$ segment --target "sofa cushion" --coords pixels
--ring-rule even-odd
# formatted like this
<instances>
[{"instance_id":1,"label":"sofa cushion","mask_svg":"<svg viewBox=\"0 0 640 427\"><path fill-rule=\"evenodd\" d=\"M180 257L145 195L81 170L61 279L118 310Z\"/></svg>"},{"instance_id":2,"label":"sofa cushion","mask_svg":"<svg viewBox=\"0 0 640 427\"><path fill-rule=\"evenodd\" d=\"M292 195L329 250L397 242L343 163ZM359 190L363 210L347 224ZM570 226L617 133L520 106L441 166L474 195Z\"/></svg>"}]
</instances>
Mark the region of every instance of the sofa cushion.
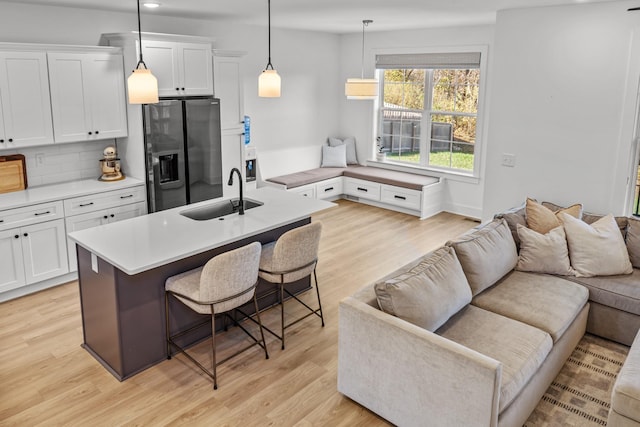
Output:
<instances>
[{"instance_id":1,"label":"sofa cushion","mask_svg":"<svg viewBox=\"0 0 640 427\"><path fill-rule=\"evenodd\" d=\"M567 238L571 263L578 277L588 277L602 275L628 274L632 273L632 267L624 240L621 235L617 224L612 215L607 215L590 225L561 212L560 217L563 222Z\"/></svg>"},{"instance_id":2,"label":"sofa cushion","mask_svg":"<svg viewBox=\"0 0 640 427\"><path fill-rule=\"evenodd\" d=\"M433 252L419 263L420 268L415 268L408 272L375 284L375 289L379 306L382 310L428 330L433 331L442 325L454 314L471 301L471 290L454 251L452 247L442 247Z\"/></svg>"},{"instance_id":3,"label":"sofa cushion","mask_svg":"<svg viewBox=\"0 0 640 427\"><path fill-rule=\"evenodd\" d=\"M502 369L499 406L499 413L508 406L538 370L548 355L552 347L552 340L546 332L515 320L470 305L466 307L451 318L436 333L446 338L494 359L502 363Z\"/></svg>"},{"instance_id":4,"label":"sofa cushion","mask_svg":"<svg viewBox=\"0 0 640 427\"><path fill-rule=\"evenodd\" d=\"M565 233L563 227L559 226L551 230L547 234L542 234L518 224L517 228L521 241L518 262L516 266L516 270L562 275L573 275L574 271L571 267Z\"/></svg>"},{"instance_id":5,"label":"sofa cushion","mask_svg":"<svg viewBox=\"0 0 640 427\"><path fill-rule=\"evenodd\" d=\"M286 186L287 189L295 188L301 186L325 180L342 176L345 169L343 168L316 168L299 172L268 178L267 181ZM358 166L350 166L353 167L360 167Z\"/></svg>"},{"instance_id":6,"label":"sofa cushion","mask_svg":"<svg viewBox=\"0 0 640 427\"><path fill-rule=\"evenodd\" d=\"M626 312L635 314L640 316L640 270L634 268L632 274L628 275L620 275L589 277L568 277L568 279L576 283L583 285L588 288L591 301Z\"/></svg>"},{"instance_id":7,"label":"sofa cushion","mask_svg":"<svg viewBox=\"0 0 640 427\"><path fill-rule=\"evenodd\" d=\"M454 240L447 243L448 246L452 246L455 250L471 288L473 296L492 285L515 267L519 258L514 241L505 219L496 219L491 222L476 228Z\"/></svg>"},{"instance_id":8,"label":"sofa cushion","mask_svg":"<svg viewBox=\"0 0 640 427\"><path fill-rule=\"evenodd\" d=\"M410 173L386 169L378 167L362 167L358 168L350 168L344 171L344 176L354 178L390 185L405 188L421 191L423 187L434 184L439 182L439 178L417 174Z\"/></svg>"},{"instance_id":9,"label":"sofa cushion","mask_svg":"<svg viewBox=\"0 0 640 427\"><path fill-rule=\"evenodd\" d=\"M582 205L578 204L573 205L567 208L563 208L557 211L553 211L533 199L527 198L525 212L526 210L526 218L528 227L542 234L546 233L562 224L558 216L561 213L566 213L576 218L580 219L582 215Z\"/></svg>"},{"instance_id":10,"label":"sofa cushion","mask_svg":"<svg viewBox=\"0 0 640 427\"><path fill-rule=\"evenodd\" d=\"M629 217L628 222L628 227L626 230L626 244L629 257L631 262L634 267L640 268L640 221Z\"/></svg>"},{"instance_id":11,"label":"sofa cushion","mask_svg":"<svg viewBox=\"0 0 640 427\"><path fill-rule=\"evenodd\" d=\"M589 293L586 288L563 278L549 275L514 271L493 287L474 297L472 304L482 308L522 322L543 330L551 335L554 343L561 337L585 305L589 297Z\"/></svg>"},{"instance_id":12,"label":"sofa cushion","mask_svg":"<svg viewBox=\"0 0 640 427\"><path fill-rule=\"evenodd\" d=\"M612 391L611 402L611 410L637 423L640 423L640 334L637 334L635 339L631 347L623 366L618 375Z\"/></svg>"}]
</instances>

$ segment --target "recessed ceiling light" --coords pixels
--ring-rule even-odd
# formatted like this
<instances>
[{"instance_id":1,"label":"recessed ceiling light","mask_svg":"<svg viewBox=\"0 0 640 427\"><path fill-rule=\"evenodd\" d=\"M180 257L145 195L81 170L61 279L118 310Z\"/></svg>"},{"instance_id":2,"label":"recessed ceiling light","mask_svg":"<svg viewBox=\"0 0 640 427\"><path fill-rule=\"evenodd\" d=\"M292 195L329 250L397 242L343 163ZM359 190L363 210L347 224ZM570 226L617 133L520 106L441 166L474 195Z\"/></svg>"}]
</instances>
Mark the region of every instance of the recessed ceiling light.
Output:
<instances>
[{"instance_id":1,"label":"recessed ceiling light","mask_svg":"<svg viewBox=\"0 0 640 427\"><path fill-rule=\"evenodd\" d=\"M144 2L143 5L148 8L156 8L160 7L160 3L154 2Z\"/></svg>"}]
</instances>

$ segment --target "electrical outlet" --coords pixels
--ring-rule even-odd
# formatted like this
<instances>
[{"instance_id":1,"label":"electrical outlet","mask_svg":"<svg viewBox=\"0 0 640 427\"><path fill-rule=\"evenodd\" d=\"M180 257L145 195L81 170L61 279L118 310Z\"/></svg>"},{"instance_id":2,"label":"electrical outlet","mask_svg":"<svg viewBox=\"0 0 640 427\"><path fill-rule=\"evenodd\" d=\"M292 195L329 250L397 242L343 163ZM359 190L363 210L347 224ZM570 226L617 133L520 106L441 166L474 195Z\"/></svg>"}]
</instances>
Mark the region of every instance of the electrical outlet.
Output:
<instances>
[{"instance_id":1,"label":"electrical outlet","mask_svg":"<svg viewBox=\"0 0 640 427\"><path fill-rule=\"evenodd\" d=\"M513 154L503 153L502 156L502 165L508 167L515 167L516 161L516 156Z\"/></svg>"},{"instance_id":2,"label":"electrical outlet","mask_svg":"<svg viewBox=\"0 0 640 427\"><path fill-rule=\"evenodd\" d=\"M44 156L46 156L42 153L37 153L35 156L36 160L36 164L39 165L44 165Z\"/></svg>"}]
</instances>

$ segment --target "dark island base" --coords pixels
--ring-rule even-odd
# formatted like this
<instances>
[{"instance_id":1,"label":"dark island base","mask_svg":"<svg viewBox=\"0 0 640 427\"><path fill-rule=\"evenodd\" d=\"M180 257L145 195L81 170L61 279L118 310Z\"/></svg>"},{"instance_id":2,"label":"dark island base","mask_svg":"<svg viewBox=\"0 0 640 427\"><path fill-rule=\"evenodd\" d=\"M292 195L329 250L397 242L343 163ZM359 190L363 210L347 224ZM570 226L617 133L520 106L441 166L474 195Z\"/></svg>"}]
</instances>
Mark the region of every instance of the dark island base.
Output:
<instances>
[{"instance_id":1,"label":"dark island base","mask_svg":"<svg viewBox=\"0 0 640 427\"><path fill-rule=\"evenodd\" d=\"M77 244L78 269L84 340L83 347L120 381L124 380L166 359L167 353L165 334L165 305L164 286L166 278L203 265L214 256L256 241L264 244L275 240L286 231L310 223L310 217L285 226L134 275L128 275L100 258L96 259L98 273L92 269L91 253ZM185 330L190 326L201 321L201 317L176 300L170 299L171 332ZM256 290L259 300L260 311L277 303L277 294L266 295L274 286L261 279ZM210 328L202 327L198 331L183 337L179 344L188 346L211 335ZM310 276L287 287L297 294L310 288ZM242 307L245 313L251 314L255 311L252 302ZM216 330L224 328L219 318L216 322Z\"/></svg>"}]
</instances>

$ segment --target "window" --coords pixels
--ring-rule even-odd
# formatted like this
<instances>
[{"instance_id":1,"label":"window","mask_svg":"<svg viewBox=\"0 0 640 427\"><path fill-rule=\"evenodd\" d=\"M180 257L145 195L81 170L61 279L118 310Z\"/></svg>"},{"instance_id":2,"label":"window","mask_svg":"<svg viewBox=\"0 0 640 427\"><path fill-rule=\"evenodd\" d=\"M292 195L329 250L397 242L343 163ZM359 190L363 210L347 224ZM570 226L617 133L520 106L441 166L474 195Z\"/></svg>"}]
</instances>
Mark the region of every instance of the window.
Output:
<instances>
[{"instance_id":1,"label":"window","mask_svg":"<svg viewBox=\"0 0 640 427\"><path fill-rule=\"evenodd\" d=\"M386 153L386 160L407 163L424 167L458 171L468 173L474 173L480 85L480 52L465 53L440 53L376 55L376 65L382 88L382 101L379 106L378 131L378 149Z\"/></svg>"}]
</instances>

